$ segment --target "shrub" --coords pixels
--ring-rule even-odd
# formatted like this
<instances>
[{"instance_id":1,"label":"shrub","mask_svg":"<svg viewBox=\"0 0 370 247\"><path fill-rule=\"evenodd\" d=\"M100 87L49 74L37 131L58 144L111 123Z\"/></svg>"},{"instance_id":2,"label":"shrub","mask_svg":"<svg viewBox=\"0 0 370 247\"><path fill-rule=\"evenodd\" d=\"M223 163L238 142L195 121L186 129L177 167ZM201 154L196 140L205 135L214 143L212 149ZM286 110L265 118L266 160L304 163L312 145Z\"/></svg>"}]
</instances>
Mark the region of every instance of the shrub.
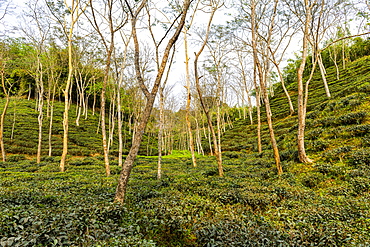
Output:
<instances>
[{"instance_id":1,"label":"shrub","mask_svg":"<svg viewBox=\"0 0 370 247\"><path fill-rule=\"evenodd\" d=\"M325 152L323 156L324 160L331 161L336 161L341 160L354 148L351 146L345 146L341 147L327 151L328 152Z\"/></svg>"},{"instance_id":2,"label":"shrub","mask_svg":"<svg viewBox=\"0 0 370 247\"><path fill-rule=\"evenodd\" d=\"M26 159L25 155L21 154L16 154L14 155L8 155L7 157L7 161L10 162L17 162L23 160L24 160Z\"/></svg>"},{"instance_id":3,"label":"shrub","mask_svg":"<svg viewBox=\"0 0 370 247\"><path fill-rule=\"evenodd\" d=\"M337 119L337 124L339 125L343 125L358 124L362 123L365 118L367 115L367 113L363 111L359 111L357 112L353 112L339 116Z\"/></svg>"},{"instance_id":4,"label":"shrub","mask_svg":"<svg viewBox=\"0 0 370 247\"><path fill-rule=\"evenodd\" d=\"M325 127L334 126L336 125L336 118L332 116L328 117L327 117L317 120L317 123L319 123L323 126Z\"/></svg>"},{"instance_id":5,"label":"shrub","mask_svg":"<svg viewBox=\"0 0 370 247\"><path fill-rule=\"evenodd\" d=\"M306 118L309 119L314 119L318 117L320 113L320 111L314 110L316 111L312 111L308 113L307 112Z\"/></svg>"},{"instance_id":6,"label":"shrub","mask_svg":"<svg viewBox=\"0 0 370 247\"><path fill-rule=\"evenodd\" d=\"M262 158L257 158L253 160L248 164L255 167L266 168L271 167L271 166L273 163L273 161L268 159Z\"/></svg>"},{"instance_id":7,"label":"shrub","mask_svg":"<svg viewBox=\"0 0 370 247\"><path fill-rule=\"evenodd\" d=\"M362 148L352 152L348 160L349 165L353 165L355 167L361 167L364 165L369 166L370 162L370 148Z\"/></svg>"},{"instance_id":8,"label":"shrub","mask_svg":"<svg viewBox=\"0 0 370 247\"><path fill-rule=\"evenodd\" d=\"M297 149L288 149L280 152L280 157L281 161L292 161L299 162L298 151Z\"/></svg>"},{"instance_id":9,"label":"shrub","mask_svg":"<svg viewBox=\"0 0 370 247\"><path fill-rule=\"evenodd\" d=\"M318 138L319 138L319 137L324 131L324 129L320 127L319 127L317 128L316 128L310 131L306 134L306 138L309 140L314 140Z\"/></svg>"},{"instance_id":10,"label":"shrub","mask_svg":"<svg viewBox=\"0 0 370 247\"><path fill-rule=\"evenodd\" d=\"M278 243L283 246L288 244L286 241L287 236L281 232L274 229L266 222L261 219L255 219L252 217L245 216L245 219L230 219L226 218L222 219L217 222L202 222L194 225L194 232L198 246L204 246L206 247L217 246L274 246Z\"/></svg>"},{"instance_id":11,"label":"shrub","mask_svg":"<svg viewBox=\"0 0 370 247\"><path fill-rule=\"evenodd\" d=\"M369 147L370 145L370 135L369 134L365 135L365 136L361 138L361 142L363 147Z\"/></svg>"},{"instance_id":12,"label":"shrub","mask_svg":"<svg viewBox=\"0 0 370 247\"><path fill-rule=\"evenodd\" d=\"M314 166L315 169L319 172L325 175L329 175L330 176L335 177L343 175L345 175L345 169L344 171L343 167L340 167L327 163L316 163Z\"/></svg>"},{"instance_id":13,"label":"shrub","mask_svg":"<svg viewBox=\"0 0 370 247\"><path fill-rule=\"evenodd\" d=\"M368 83L364 85L360 87L359 86L359 90L360 92L369 93L370 91L370 84Z\"/></svg>"},{"instance_id":14,"label":"shrub","mask_svg":"<svg viewBox=\"0 0 370 247\"><path fill-rule=\"evenodd\" d=\"M359 125L348 128L348 129L346 130L350 132L352 136L364 136L369 133L370 133L370 124L365 124L363 125Z\"/></svg>"},{"instance_id":15,"label":"shrub","mask_svg":"<svg viewBox=\"0 0 370 247\"><path fill-rule=\"evenodd\" d=\"M232 151L226 151L228 152L224 152L223 155L224 156L228 157L229 158L234 158L232 159L239 158L240 156L240 152Z\"/></svg>"},{"instance_id":16,"label":"shrub","mask_svg":"<svg viewBox=\"0 0 370 247\"><path fill-rule=\"evenodd\" d=\"M88 157L84 157L86 158L81 158L75 159L70 161L69 164L73 166L87 166L96 164L96 160L94 158Z\"/></svg>"},{"instance_id":17,"label":"shrub","mask_svg":"<svg viewBox=\"0 0 370 247\"><path fill-rule=\"evenodd\" d=\"M321 182L325 181L325 177L322 173L314 172L312 173L308 173L304 175L301 179L301 183L305 186L309 188L316 188Z\"/></svg>"},{"instance_id":18,"label":"shrub","mask_svg":"<svg viewBox=\"0 0 370 247\"><path fill-rule=\"evenodd\" d=\"M370 189L370 179L366 177L356 177L350 180L351 185L352 183L353 189L357 194L361 194L369 191Z\"/></svg>"},{"instance_id":19,"label":"shrub","mask_svg":"<svg viewBox=\"0 0 370 247\"><path fill-rule=\"evenodd\" d=\"M327 149L329 145L329 143L323 139L320 139L316 140L307 142L307 149L308 151L312 151L316 152L323 151Z\"/></svg>"}]
</instances>

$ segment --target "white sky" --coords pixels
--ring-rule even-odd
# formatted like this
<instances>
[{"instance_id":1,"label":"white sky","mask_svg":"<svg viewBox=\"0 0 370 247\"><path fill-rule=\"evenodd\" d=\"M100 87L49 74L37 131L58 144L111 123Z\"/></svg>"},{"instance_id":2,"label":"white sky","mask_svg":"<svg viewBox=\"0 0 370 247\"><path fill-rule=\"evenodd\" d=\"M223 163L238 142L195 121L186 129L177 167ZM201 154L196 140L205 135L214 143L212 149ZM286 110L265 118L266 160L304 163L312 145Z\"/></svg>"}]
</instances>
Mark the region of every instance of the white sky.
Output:
<instances>
[{"instance_id":1,"label":"white sky","mask_svg":"<svg viewBox=\"0 0 370 247\"><path fill-rule=\"evenodd\" d=\"M183 42L183 35L182 33L176 46L177 50L175 59L176 63L172 65L172 69L169 78L168 84L171 85L175 84L173 89L173 93L179 99L185 95L186 91L184 87L185 83L184 79L185 77L185 60ZM12 34L12 27L25 24L20 17L22 13L22 9L26 9L25 3L31 0L11 0L11 14L8 14L4 19L0 21L0 35L4 35L4 33L9 36ZM209 18L209 14L198 11L194 23L189 32L191 34L197 26L198 27L205 26ZM224 24L227 20L232 18L224 14L229 11L225 8L217 11L213 21L214 24ZM194 52L198 51L199 47L190 44L191 39L197 37L194 34L189 37L189 57L190 59L189 64L192 71L193 66ZM285 55L290 58L294 58L294 52L298 51L301 45L299 40L298 42L293 42L294 46L290 50L289 54ZM160 34L163 34L163 30L159 26L155 33L158 34L157 40L161 38ZM1 18L4 8L4 4L0 9L0 16ZM165 2L157 0L157 5ZM148 39L149 45L152 41ZM40 2L44 2L44 0L39 0ZM1 3L5 0L0 0ZM202 54L205 55L206 51ZM201 66L201 60L199 64Z\"/></svg>"}]
</instances>

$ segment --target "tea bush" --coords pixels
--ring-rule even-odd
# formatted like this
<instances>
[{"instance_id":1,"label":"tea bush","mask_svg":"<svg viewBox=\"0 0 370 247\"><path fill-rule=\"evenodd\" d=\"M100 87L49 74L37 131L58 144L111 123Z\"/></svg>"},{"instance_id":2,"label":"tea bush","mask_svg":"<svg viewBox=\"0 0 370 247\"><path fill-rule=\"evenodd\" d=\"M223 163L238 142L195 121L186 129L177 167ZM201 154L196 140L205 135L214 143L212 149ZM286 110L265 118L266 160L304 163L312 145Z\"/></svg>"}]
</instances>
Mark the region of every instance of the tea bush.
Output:
<instances>
[{"instance_id":1,"label":"tea bush","mask_svg":"<svg viewBox=\"0 0 370 247\"><path fill-rule=\"evenodd\" d=\"M249 162L251 156L247 156L242 165L236 165L231 162L225 166L225 178L218 178L215 160L207 157L198 157L198 169L186 164L191 155L180 157L165 157L165 173L162 181L158 181L155 176L156 158L140 157L135 164L129 188L125 207L112 203L117 176L104 177L104 168L100 157L78 158L71 159L66 172L49 171L50 167L58 168L58 158L54 162L51 158L38 165L33 161L22 160L17 162L7 162L1 170L0 225L0 246L170 246L276 246L280 244L284 246L305 246L321 244L335 245L347 245L351 241L358 243L369 241L370 237L362 232L367 230L366 219L369 206L360 202L351 202L351 209L346 210L346 201L336 203L336 198L324 200L314 191L326 189L327 196L338 197L345 195L347 201L354 196L359 197L369 189L369 182L364 172L347 177L345 169L329 163L320 163L305 172L296 175L289 170L297 168L294 162L284 163L284 176L278 177L272 160L255 157ZM326 185L327 181L346 176L341 185ZM31 172L23 172L27 165L37 170ZM347 232L347 237L337 236L341 231ZM120 167L112 165L112 170Z\"/></svg>"},{"instance_id":2,"label":"tea bush","mask_svg":"<svg viewBox=\"0 0 370 247\"><path fill-rule=\"evenodd\" d=\"M363 167L367 169L370 169L370 165L369 167L370 161L370 148L363 148L361 149L355 150L353 151L348 159L348 161L349 165L353 165L355 167Z\"/></svg>"}]
</instances>

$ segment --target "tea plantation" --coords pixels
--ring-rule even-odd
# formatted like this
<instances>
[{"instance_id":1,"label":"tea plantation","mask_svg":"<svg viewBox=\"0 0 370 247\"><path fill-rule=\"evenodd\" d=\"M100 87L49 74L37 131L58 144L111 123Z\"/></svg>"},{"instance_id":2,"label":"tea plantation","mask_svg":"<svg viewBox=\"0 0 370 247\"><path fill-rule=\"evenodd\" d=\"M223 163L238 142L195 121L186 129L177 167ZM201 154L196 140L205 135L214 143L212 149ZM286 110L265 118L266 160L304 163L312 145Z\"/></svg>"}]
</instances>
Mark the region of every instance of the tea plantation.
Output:
<instances>
[{"instance_id":1,"label":"tea plantation","mask_svg":"<svg viewBox=\"0 0 370 247\"><path fill-rule=\"evenodd\" d=\"M194 168L191 163L191 155L185 151L174 151L172 155L163 157L163 179L159 181L156 177L157 156L141 156L137 159L130 179L126 204L122 206L113 202L114 195L120 169L112 155L112 176L106 178L102 157L99 153L99 135L91 134L91 141L78 138L81 131L72 132L76 135L72 150L66 172L59 172L59 156L44 156L42 162L37 164L26 144L13 144L21 138L6 142L7 147L13 148L6 162L0 162L0 246L231 246L370 246L370 80L370 57L364 57L349 65L341 74L341 79L336 81L334 68L328 69L327 76L332 95L330 99L326 97L319 74L315 75L311 86L307 118L306 137L307 153L314 160L314 164L302 164L297 161L296 139L297 115L289 116L289 110L281 89L277 88L274 96L271 100L276 135L283 165L283 175L278 177L269 143L267 127L263 124L263 153L257 153L256 136L256 127L245 120L234 121L234 127L224 132L222 141L225 178L218 178L215 157L198 155L198 166ZM297 101L294 82L288 88L294 102ZM96 133L96 123L93 128L80 124L89 133Z\"/></svg>"}]
</instances>

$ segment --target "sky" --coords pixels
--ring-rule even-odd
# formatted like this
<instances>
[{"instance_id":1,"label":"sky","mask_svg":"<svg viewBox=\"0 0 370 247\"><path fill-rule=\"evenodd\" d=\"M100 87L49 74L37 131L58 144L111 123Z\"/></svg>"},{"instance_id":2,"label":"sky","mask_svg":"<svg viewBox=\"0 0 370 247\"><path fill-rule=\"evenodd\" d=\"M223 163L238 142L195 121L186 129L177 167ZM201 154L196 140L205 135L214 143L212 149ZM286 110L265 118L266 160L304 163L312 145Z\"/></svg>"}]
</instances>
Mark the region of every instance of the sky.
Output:
<instances>
[{"instance_id":1,"label":"sky","mask_svg":"<svg viewBox=\"0 0 370 247\"><path fill-rule=\"evenodd\" d=\"M185 96L186 90L184 87L185 83L184 79L185 77L185 59L183 41L183 34L181 34L176 45L176 53L175 62L172 66L168 82L168 85L172 87L173 95L179 99ZM10 4L8 10L8 14L0 22L0 35L4 35L4 33L8 36L20 37L19 32L17 32L12 28L25 24L21 17L23 11L28 11L26 5L29 0L9 0ZM195 27L200 27L205 26L209 18L209 14L201 11L197 11L194 23L189 32L191 35L191 33ZM213 21L214 24L222 24L231 17L226 15L226 9L221 9L216 12ZM189 47L190 67L193 68L192 63L194 56L194 52L200 48L190 42L195 36L194 34L188 38L190 43ZM159 40L164 33L163 29L158 26L158 27L155 33ZM151 40L147 33L146 36L142 36L140 39L147 40L150 44ZM164 1L157 1L156 6L157 7L164 3ZM0 9L0 17L4 9L5 5L3 4ZM42 2L45 0L40 0L38 1ZM1 2L6 0L0 0ZM189 16L192 13L188 13Z\"/></svg>"},{"instance_id":2,"label":"sky","mask_svg":"<svg viewBox=\"0 0 370 247\"><path fill-rule=\"evenodd\" d=\"M185 84L185 61L183 41L183 34L181 34L176 45L177 50L175 60L176 62L172 65L168 83L168 85L173 87L172 91L174 96L179 99L184 99L186 93ZM9 14L4 17L0 22L0 35L3 35L5 31L7 35L17 35L11 33L13 28L11 27L28 24L22 21L21 15L22 11L26 9L26 2L31 1L29 0L10 0L11 2ZM190 68L193 69L194 52L199 51L199 44L191 43L191 40L197 36L193 32L196 27L204 27L208 21L209 17L208 13L197 11L196 14L195 21L189 32L190 33L189 40L190 45L189 46ZM224 8L217 11L212 24L225 24L227 20L231 20L231 17L226 14L232 10ZM298 51L301 45L300 39L298 39L292 43L295 45L291 47L288 56L294 59L294 53ZM158 41L164 32L162 28L158 25L154 35L157 35L157 39ZM140 39L150 43L152 42L147 32L141 36ZM0 3L4 3L0 7L0 19L4 11L4 4L6 0L0 0ZM160 8L164 1L157 0L156 7ZM205 50L202 55L207 54ZM39 0L38 1L42 2L45 0ZM193 13L189 13L188 16L192 14ZM38 0L32 0L33 2ZM164 45L162 47L163 50Z\"/></svg>"}]
</instances>

